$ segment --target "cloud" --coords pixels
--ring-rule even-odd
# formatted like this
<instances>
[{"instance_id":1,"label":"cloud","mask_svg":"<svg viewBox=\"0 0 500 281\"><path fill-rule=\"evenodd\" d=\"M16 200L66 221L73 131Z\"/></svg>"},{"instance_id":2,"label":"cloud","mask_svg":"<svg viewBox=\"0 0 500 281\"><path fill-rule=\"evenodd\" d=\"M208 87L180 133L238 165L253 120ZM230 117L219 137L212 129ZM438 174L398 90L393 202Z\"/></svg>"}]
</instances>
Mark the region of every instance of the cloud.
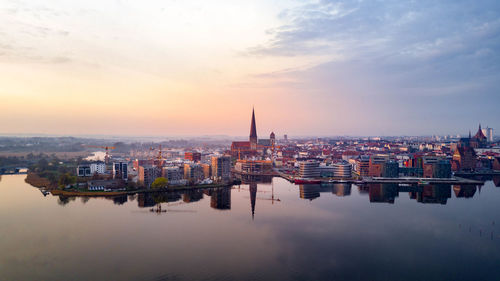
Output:
<instances>
[{"instance_id":1,"label":"cloud","mask_svg":"<svg viewBox=\"0 0 500 281\"><path fill-rule=\"evenodd\" d=\"M484 113L494 110L493 104L500 104L500 97L497 93L500 85L500 1L389 1L322 1L283 11L279 18L285 23L268 31L270 38L266 43L249 48L246 53L250 56L288 58L292 60L296 57L325 57L307 69L293 69L255 74L251 78L260 78L263 84L268 84L270 79L275 79L276 85L308 96L323 101L325 108L340 107L355 107L358 111L371 115L371 120L392 120L392 131L399 132L417 130L436 130L448 126L460 130L460 122L482 119L492 123L500 122L499 117ZM448 116L445 126L437 121L432 129L423 116L439 119ZM351 122L362 129L366 120L360 115ZM387 125L386 121L380 124L380 129Z\"/></svg>"},{"instance_id":2,"label":"cloud","mask_svg":"<svg viewBox=\"0 0 500 281\"><path fill-rule=\"evenodd\" d=\"M287 23L270 31L271 39L265 44L248 49L249 54L263 56L302 56L321 55L326 57L324 62L308 70L316 73L320 71L351 71L370 76L388 76L383 79L396 84L424 84L428 81L441 87L445 84L499 75L500 65L500 3L493 1L481 1L480 5L471 1L321 1L315 4L307 4L291 10L284 10L279 16ZM255 75L263 77L275 76L276 72ZM289 75L304 75L290 70Z\"/></svg>"}]
</instances>

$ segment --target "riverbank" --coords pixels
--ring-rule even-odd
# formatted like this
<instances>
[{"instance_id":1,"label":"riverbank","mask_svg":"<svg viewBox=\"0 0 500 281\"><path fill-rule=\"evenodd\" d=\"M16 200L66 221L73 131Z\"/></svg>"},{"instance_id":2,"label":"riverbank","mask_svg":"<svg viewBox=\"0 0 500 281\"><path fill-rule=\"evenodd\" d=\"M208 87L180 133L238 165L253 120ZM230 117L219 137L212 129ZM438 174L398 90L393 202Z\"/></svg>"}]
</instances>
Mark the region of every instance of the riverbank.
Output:
<instances>
[{"instance_id":1,"label":"riverbank","mask_svg":"<svg viewBox=\"0 0 500 281\"><path fill-rule=\"evenodd\" d=\"M216 184L199 185L185 186L171 186L166 188L154 189L143 189L120 191L108 191L110 192L102 191L95 191L73 190L60 190L58 189L50 190L50 193L55 196L72 196L93 197L114 196L129 195L143 193L171 192L177 191L181 191L203 189L217 188L226 187L230 187L236 185L240 183L239 181L234 181L230 183Z\"/></svg>"}]
</instances>

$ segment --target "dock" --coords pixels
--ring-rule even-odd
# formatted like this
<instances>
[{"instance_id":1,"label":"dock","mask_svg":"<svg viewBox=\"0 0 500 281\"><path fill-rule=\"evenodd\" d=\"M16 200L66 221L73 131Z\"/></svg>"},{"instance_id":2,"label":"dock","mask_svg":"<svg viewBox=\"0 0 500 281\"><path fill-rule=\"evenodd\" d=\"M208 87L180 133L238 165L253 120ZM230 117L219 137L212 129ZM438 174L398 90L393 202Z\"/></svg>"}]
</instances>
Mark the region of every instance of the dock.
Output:
<instances>
[{"instance_id":1,"label":"dock","mask_svg":"<svg viewBox=\"0 0 500 281\"><path fill-rule=\"evenodd\" d=\"M393 178L375 177L366 177L362 179L350 178L343 179L335 178L319 178L313 180L319 180L322 184L326 184L331 183L331 184L340 183L363 184L410 184L414 185L419 184L442 184L465 185L482 185L485 183L483 181L459 177L455 177L449 178L428 178L406 177ZM277 176L278 176L294 184L295 176L280 172L277 172Z\"/></svg>"}]
</instances>

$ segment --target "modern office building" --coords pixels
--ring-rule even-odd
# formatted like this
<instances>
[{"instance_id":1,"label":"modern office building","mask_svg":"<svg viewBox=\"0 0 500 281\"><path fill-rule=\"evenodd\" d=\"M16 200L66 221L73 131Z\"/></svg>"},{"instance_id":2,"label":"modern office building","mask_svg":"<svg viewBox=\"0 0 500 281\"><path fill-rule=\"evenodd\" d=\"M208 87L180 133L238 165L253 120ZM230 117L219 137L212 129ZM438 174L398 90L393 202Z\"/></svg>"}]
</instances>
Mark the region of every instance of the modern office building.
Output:
<instances>
[{"instance_id":1,"label":"modern office building","mask_svg":"<svg viewBox=\"0 0 500 281\"><path fill-rule=\"evenodd\" d=\"M197 162L201 161L201 153L197 152L185 152L184 157L185 159L190 161Z\"/></svg>"},{"instance_id":2,"label":"modern office building","mask_svg":"<svg viewBox=\"0 0 500 281\"><path fill-rule=\"evenodd\" d=\"M299 162L299 177L302 178L318 178L320 175L319 166L319 162L312 160L306 160L308 161L303 161Z\"/></svg>"},{"instance_id":3,"label":"modern office building","mask_svg":"<svg viewBox=\"0 0 500 281\"><path fill-rule=\"evenodd\" d=\"M452 178L451 165L450 161L446 160L443 159L436 163L433 168L433 178Z\"/></svg>"},{"instance_id":4,"label":"modern office building","mask_svg":"<svg viewBox=\"0 0 500 281\"><path fill-rule=\"evenodd\" d=\"M175 166L171 166L173 167L163 167L162 170L161 176L167 179L169 185L185 184L186 182L184 179L184 172L182 168Z\"/></svg>"},{"instance_id":5,"label":"modern office building","mask_svg":"<svg viewBox=\"0 0 500 281\"><path fill-rule=\"evenodd\" d=\"M78 178L79 177L87 177L92 176L90 165L78 165L76 170Z\"/></svg>"},{"instance_id":6,"label":"modern office building","mask_svg":"<svg viewBox=\"0 0 500 281\"><path fill-rule=\"evenodd\" d=\"M106 172L106 166L104 162L97 162L95 163L91 163L90 166L90 171L92 175L97 173L98 174L105 174Z\"/></svg>"},{"instance_id":7,"label":"modern office building","mask_svg":"<svg viewBox=\"0 0 500 281\"><path fill-rule=\"evenodd\" d=\"M334 168L332 165L320 164L318 168L319 169L320 177L333 177L334 175Z\"/></svg>"},{"instance_id":8,"label":"modern office building","mask_svg":"<svg viewBox=\"0 0 500 281\"><path fill-rule=\"evenodd\" d=\"M348 161L342 160L343 161L332 164L333 170L333 176L339 178L351 178L352 176L352 167L350 163Z\"/></svg>"},{"instance_id":9,"label":"modern office building","mask_svg":"<svg viewBox=\"0 0 500 281\"><path fill-rule=\"evenodd\" d=\"M209 164L204 163L200 164L202 168L203 172L203 175L204 179L210 179L211 177L211 165Z\"/></svg>"},{"instance_id":10,"label":"modern office building","mask_svg":"<svg viewBox=\"0 0 500 281\"><path fill-rule=\"evenodd\" d=\"M272 161L268 160L237 160L236 164L235 165L235 170L238 172L245 174L256 175L260 175L271 174L272 172Z\"/></svg>"},{"instance_id":11,"label":"modern office building","mask_svg":"<svg viewBox=\"0 0 500 281\"><path fill-rule=\"evenodd\" d=\"M213 156L211 159L211 170L212 168L211 174L212 178L217 179L226 179L230 178L231 162L231 157L229 156Z\"/></svg>"},{"instance_id":12,"label":"modern office building","mask_svg":"<svg viewBox=\"0 0 500 281\"><path fill-rule=\"evenodd\" d=\"M156 179L157 178L161 176L161 173L158 167L154 166L139 166L138 173L138 179L139 185L145 185L143 186L150 189L151 185Z\"/></svg>"},{"instance_id":13,"label":"modern office building","mask_svg":"<svg viewBox=\"0 0 500 281\"><path fill-rule=\"evenodd\" d=\"M395 178L399 177L399 166L397 162L393 160L389 160L385 162L382 167L382 172L381 176L384 177L391 178Z\"/></svg>"},{"instance_id":14,"label":"modern office building","mask_svg":"<svg viewBox=\"0 0 500 281\"><path fill-rule=\"evenodd\" d=\"M486 133L487 141L489 142L493 142L494 138L493 140L493 128L491 128L487 127L486 129Z\"/></svg>"},{"instance_id":15,"label":"modern office building","mask_svg":"<svg viewBox=\"0 0 500 281\"><path fill-rule=\"evenodd\" d=\"M374 177L378 177L382 176L382 170L385 163L385 162L389 160L389 159L388 155L373 155L370 157L369 164L369 176Z\"/></svg>"},{"instance_id":16,"label":"modern office building","mask_svg":"<svg viewBox=\"0 0 500 281\"><path fill-rule=\"evenodd\" d=\"M116 179L120 179L127 180L128 178L128 163L126 162L114 162L113 165L113 178Z\"/></svg>"},{"instance_id":17,"label":"modern office building","mask_svg":"<svg viewBox=\"0 0 500 281\"><path fill-rule=\"evenodd\" d=\"M184 179L195 183L203 180L204 178L203 169L201 165L199 164L191 164L188 163L184 164Z\"/></svg>"},{"instance_id":18,"label":"modern office building","mask_svg":"<svg viewBox=\"0 0 500 281\"><path fill-rule=\"evenodd\" d=\"M355 160L354 170L355 174L360 175L358 176L364 177L369 176L369 168L370 162L369 157L364 156L360 156L359 158Z\"/></svg>"}]
</instances>

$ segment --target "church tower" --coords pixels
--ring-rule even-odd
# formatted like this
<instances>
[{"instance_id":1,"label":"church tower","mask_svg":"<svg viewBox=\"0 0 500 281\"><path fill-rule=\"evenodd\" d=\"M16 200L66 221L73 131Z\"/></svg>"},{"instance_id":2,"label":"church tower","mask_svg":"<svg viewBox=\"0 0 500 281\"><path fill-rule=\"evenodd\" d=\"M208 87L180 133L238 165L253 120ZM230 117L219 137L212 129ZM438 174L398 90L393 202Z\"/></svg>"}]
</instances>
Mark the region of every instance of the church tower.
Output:
<instances>
[{"instance_id":1,"label":"church tower","mask_svg":"<svg viewBox=\"0 0 500 281\"><path fill-rule=\"evenodd\" d=\"M254 109L252 109L252 116L250 132L249 140L250 142L250 147L252 150L256 150L257 148L257 142L258 142L256 130L256 125L255 118Z\"/></svg>"}]
</instances>

